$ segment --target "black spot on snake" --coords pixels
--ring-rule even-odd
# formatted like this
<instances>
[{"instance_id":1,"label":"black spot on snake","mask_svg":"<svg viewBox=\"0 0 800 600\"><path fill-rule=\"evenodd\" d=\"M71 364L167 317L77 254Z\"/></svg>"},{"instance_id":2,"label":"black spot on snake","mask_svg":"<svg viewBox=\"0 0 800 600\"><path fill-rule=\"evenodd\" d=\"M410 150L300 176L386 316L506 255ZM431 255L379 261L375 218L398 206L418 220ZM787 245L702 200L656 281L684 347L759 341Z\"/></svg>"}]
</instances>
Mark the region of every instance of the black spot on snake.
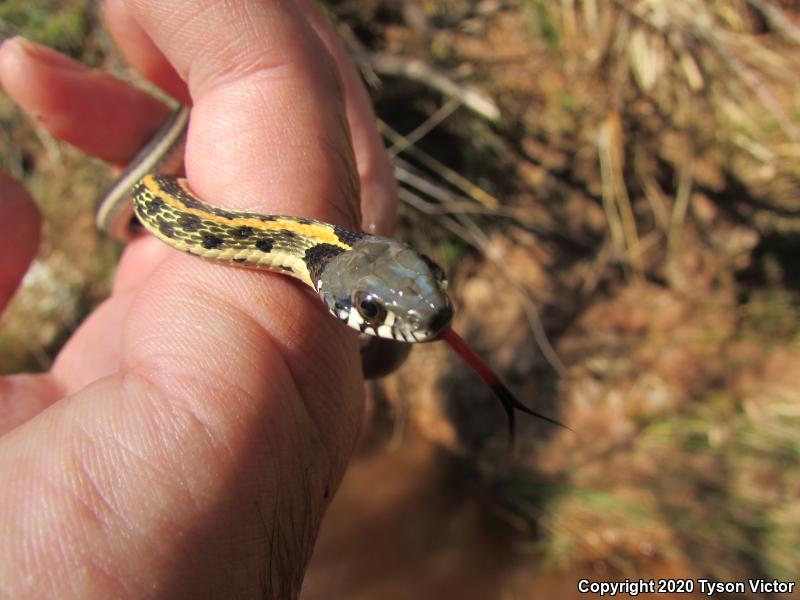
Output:
<instances>
[{"instance_id":1,"label":"black spot on snake","mask_svg":"<svg viewBox=\"0 0 800 600\"><path fill-rule=\"evenodd\" d=\"M283 231L278 234L278 235L282 240L287 241L294 240L298 238L299 236L295 233L291 231Z\"/></svg>"},{"instance_id":2,"label":"black spot on snake","mask_svg":"<svg viewBox=\"0 0 800 600\"><path fill-rule=\"evenodd\" d=\"M158 227L161 234L168 238L173 239L176 237L175 231L173 227L170 223L165 222L161 222Z\"/></svg>"},{"instance_id":3,"label":"black spot on snake","mask_svg":"<svg viewBox=\"0 0 800 600\"><path fill-rule=\"evenodd\" d=\"M162 175L155 175L151 178L157 183L159 189L171 196L186 196L185 192L178 182L178 181Z\"/></svg>"},{"instance_id":4,"label":"black spot on snake","mask_svg":"<svg viewBox=\"0 0 800 600\"><path fill-rule=\"evenodd\" d=\"M200 218L194 215L189 214L185 214L180 217L178 222L180 227L185 230L190 231L195 231L200 228L202 222Z\"/></svg>"},{"instance_id":5,"label":"black spot on snake","mask_svg":"<svg viewBox=\"0 0 800 600\"><path fill-rule=\"evenodd\" d=\"M180 193L176 195L185 206L191 208L201 208L203 207L202 203L184 193Z\"/></svg>"},{"instance_id":6,"label":"black spot on snake","mask_svg":"<svg viewBox=\"0 0 800 600\"><path fill-rule=\"evenodd\" d=\"M214 249L218 248L224 244L224 240L214 235L204 234L201 242L202 246L207 249Z\"/></svg>"},{"instance_id":7,"label":"black spot on snake","mask_svg":"<svg viewBox=\"0 0 800 600\"><path fill-rule=\"evenodd\" d=\"M322 272L330 259L346 251L342 247L330 244L321 243L307 249L304 255L304 260L311 276L311 281L318 281Z\"/></svg>"},{"instance_id":8,"label":"black spot on snake","mask_svg":"<svg viewBox=\"0 0 800 600\"><path fill-rule=\"evenodd\" d=\"M265 238L258 239L255 244L256 248L266 253L268 253L272 251L274 244L274 240L270 238Z\"/></svg>"},{"instance_id":9,"label":"black spot on snake","mask_svg":"<svg viewBox=\"0 0 800 600\"><path fill-rule=\"evenodd\" d=\"M207 204L204 208L209 212L217 216L221 217L225 219L232 220L238 218L239 216L237 213L216 207L209 207Z\"/></svg>"},{"instance_id":10,"label":"black spot on snake","mask_svg":"<svg viewBox=\"0 0 800 600\"><path fill-rule=\"evenodd\" d=\"M159 198L153 198L153 199L145 203L144 212L149 215L155 215L162 211L165 206L165 202Z\"/></svg>"},{"instance_id":11,"label":"black spot on snake","mask_svg":"<svg viewBox=\"0 0 800 600\"><path fill-rule=\"evenodd\" d=\"M356 242L364 238L367 234L360 232L354 232L346 229L337 225L334 225L334 232L338 239L343 243L352 246Z\"/></svg>"}]
</instances>

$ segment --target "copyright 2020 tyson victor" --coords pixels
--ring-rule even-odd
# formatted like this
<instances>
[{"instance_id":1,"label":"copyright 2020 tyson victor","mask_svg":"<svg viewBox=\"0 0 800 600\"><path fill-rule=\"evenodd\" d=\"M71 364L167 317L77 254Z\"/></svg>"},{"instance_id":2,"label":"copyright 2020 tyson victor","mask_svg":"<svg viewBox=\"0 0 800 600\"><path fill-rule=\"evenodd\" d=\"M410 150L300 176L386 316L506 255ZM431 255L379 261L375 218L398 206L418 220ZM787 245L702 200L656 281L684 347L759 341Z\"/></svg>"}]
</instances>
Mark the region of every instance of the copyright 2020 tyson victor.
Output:
<instances>
[{"instance_id":1,"label":"copyright 2020 tyson victor","mask_svg":"<svg viewBox=\"0 0 800 600\"><path fill-rule=\"evenodd\" d=\"M645 579L617 581L592 581L584 578L578 581L578 591L582 593L613 597L622 594L637 596L641 594L662 594L667 593L674 594L699 592L710 597L716 594L731 593L744 593L748 592L765 594L780 593L793 593L797 582L789 581L758 579L749 579L745 581L717 581L699 578L695 579L670 579Z\"/></svg>"}]
</instances>

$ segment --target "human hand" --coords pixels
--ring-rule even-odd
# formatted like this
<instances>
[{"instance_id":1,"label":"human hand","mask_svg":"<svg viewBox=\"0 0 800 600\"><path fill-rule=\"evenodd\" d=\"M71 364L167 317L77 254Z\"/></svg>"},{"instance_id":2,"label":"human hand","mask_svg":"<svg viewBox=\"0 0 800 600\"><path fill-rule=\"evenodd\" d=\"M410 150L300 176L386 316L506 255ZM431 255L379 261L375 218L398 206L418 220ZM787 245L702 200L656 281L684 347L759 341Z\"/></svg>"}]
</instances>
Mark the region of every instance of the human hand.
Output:
<instances>
[{"instance_id":1,"label":"human hand","mask_svg":"<svg viewBox=\"0 0 800 600\"><path fill-rule=\"evenodd\" d=\"M340 480L356 439L363 406L355 336L327 315L318 298L286 277L225 267L176 253L148 236L131 242L121 259L112 296L91 315L62 350L49 374L10 376L1 383L0 424L0 590L8 596L89 597L204 595L286 597L297 592L325 506ZM194 190L215 204L314 217L357 229L359 223L357 174L348 131L351 127L365 203L363 217L385 234L394 207L390 168L376 137L368 105L352 67L335 66L318 36L331 48L334 40L311 3L199 0L109 1L108 22L122 50L138 70L176 98L194 101L185 165ZM167 114L167 109L151 97L26 41L10 40L0 50L0 82L11 97L58 137L110 162L125 163ZM24 242L12 246L0 230L4 262L0 262L0 303L13 291L36 244L39 217L19 186L0 181L0 210L15 215L14 233ZM342 100L339 76L346 82L348 104Z\"/></svg>"}]
</instances>

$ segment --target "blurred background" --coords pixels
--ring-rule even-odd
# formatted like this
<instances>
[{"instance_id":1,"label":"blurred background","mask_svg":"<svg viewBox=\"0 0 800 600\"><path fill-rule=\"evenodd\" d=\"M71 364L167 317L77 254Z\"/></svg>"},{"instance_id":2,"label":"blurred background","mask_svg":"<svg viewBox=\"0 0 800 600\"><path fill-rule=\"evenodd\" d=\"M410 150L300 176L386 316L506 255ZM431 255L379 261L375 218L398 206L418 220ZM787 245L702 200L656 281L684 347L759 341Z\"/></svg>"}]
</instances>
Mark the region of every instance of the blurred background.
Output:
<instances>
[{"instance_id":1,"label":"blurred background","mask_svg":"<svg viewBox=\"0 0 800 600\"><path fill-rule=\"evenodd\" d=\"M417 347L399 373L368 386L370 402L362 446L327 517L304 589L304 598L578 598L577 581L671 577L731 581L753 578L797 580L800 573L800 21L795 0L409 0L358 0L325 5L371 91L402 190L397 235L446 266L458 311L454 326L493 364L522 401L569 424L573 433L522 416L514 455L508 454L504 413L482 384L442 343ZM120 248L94 230L94 204L113 176L109 168L56 141L0 96L0 165L36 195L47 221L39 256L1 324L1 371L44 370L85 315L107 295ZM144 86L121 61L103 24L97 1L4 0L0 5L0 31L15 31Z\"/></svg>"}]
</instances>

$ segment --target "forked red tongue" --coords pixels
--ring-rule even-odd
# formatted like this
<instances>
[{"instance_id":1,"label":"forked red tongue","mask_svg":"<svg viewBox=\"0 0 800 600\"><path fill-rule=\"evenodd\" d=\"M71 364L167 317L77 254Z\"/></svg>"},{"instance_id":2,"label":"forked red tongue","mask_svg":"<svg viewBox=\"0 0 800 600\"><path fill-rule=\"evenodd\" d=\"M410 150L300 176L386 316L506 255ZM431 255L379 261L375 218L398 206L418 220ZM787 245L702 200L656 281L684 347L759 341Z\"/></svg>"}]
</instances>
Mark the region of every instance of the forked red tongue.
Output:
<instances>
[{"instance_id":1,"label":"forked red tongue","mask_svg":"<svg viewBox=\"0 0 800 600\"><path fill-rule=\"evenodd\" d=\"M572 431L569 427L558 421L532 410L517 400L488 364L451 328L447 327L436 337L448 343L455 352L478 374L494 393L501 403L508 417L509 434L513 442L515 430L515 409L539 418L553 424Z\"/></svg>"}]
</instances>

